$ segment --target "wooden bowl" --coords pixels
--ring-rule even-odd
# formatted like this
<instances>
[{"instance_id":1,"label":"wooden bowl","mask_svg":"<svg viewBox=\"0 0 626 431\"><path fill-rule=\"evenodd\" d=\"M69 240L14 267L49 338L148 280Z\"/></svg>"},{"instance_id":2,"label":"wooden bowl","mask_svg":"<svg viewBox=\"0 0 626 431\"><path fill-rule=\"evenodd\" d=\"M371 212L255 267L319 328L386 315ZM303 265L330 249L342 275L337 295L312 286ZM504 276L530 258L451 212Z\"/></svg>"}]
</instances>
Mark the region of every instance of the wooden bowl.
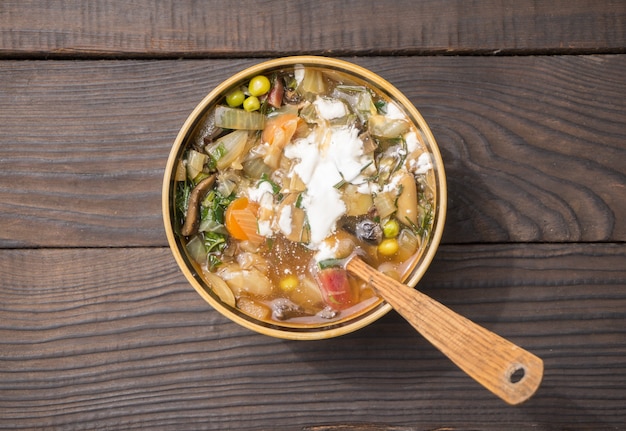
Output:
<instances>
[{"instance_id":1,"label":"wooden bowl","mask_svg":"<svg viewBox=\"0 0 626 431\"><path fill-rule=\"evenodd\" d=\"M308 325L280 324L257 320L224 303L203 278L201 268L188 256L185 246L174 232L173 219L174 212L175 184L174 178L178 162L204 115L217 104L223 101L229 91L256 76L299 65L321 68L330 71L339 71L349 75L357 81L376 89L385 97L399 105L422 133L428 152L431 154L435 179L435 206L432 225L428 242L413 268L404 282L414 288L426 271L435 254L443 232L447 203L447 194L444 168L440 153L434 138L427 124L413 104L396 88L378 75L360 66L338 59L315 56L293 56L266 61L239 72L220 84L207 95L190 114L177 135L166 164L162 192L162 207L165 229L169 245L176 261L188 281L203 299L224 316L242 326L265 335L287 339L308 340L323 339L343 335L361 328L377 320L391 310L391 306L381 300L362 311L339 320L317 325Z\"/></svg>"}]
</instances>

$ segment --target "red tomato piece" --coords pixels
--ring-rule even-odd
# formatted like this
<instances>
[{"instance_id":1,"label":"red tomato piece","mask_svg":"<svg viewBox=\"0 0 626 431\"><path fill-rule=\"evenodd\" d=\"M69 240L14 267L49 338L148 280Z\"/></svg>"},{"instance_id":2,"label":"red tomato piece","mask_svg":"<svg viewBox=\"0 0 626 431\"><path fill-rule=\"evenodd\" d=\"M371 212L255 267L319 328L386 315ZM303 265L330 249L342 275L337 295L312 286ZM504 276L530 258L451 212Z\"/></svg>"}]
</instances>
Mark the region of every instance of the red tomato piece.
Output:
<instances>
[{"instance_id":1,"label":"red tomato piece","mask_svg":"<svg viewBox=\"0 0 626 431\"><path fill-rule=\"evenodd\" d=\"M348 279L348 275L346 270L342 268L328 268L317 271L317 279L324 301L332 308L336 310L342 310L354 305L354 299L350 283Z\"/></svg>"}]
</instances>

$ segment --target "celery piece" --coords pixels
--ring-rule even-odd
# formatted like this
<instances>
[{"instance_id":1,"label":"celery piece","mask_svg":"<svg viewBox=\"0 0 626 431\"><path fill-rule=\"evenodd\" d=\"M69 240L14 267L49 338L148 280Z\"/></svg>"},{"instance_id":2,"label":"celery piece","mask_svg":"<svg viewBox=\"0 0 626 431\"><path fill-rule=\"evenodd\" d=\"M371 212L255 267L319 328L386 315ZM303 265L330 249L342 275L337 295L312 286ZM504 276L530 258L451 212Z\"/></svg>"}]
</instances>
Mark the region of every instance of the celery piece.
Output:
<instances>
[{"instance_id":1,"label":"celery piece","mask_svg":"<svg viewBox=\"0 0 626 431\"><path fill-rule=\"evenodd\" d=\"M263 130L265 123L265 116L259 112L253 111L247 111L237 108L232 108L218 104L215 109L215 125L224 129L243 130Z\"/></svg>"},{"instance_id":2,"label":"celery piece","mask_svg":"<svg viewBox=\"0 0 626 431\"><path fill-rule=\"evenodd\" d=\"M373 202L378 211L378 213L381 219L388 217L392 214L397 210L396 203L397 196L396 195L396 191L389 191L377 194L374 198Z\"/></svg>"}]
</instances>

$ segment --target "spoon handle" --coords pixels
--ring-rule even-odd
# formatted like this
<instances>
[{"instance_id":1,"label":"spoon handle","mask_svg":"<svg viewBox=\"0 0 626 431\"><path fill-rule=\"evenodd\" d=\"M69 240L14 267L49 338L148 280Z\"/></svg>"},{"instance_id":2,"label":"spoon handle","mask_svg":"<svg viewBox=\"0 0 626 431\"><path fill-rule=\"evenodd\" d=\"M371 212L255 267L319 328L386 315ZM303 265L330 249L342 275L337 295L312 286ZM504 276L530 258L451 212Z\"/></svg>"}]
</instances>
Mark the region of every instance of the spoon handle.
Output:
<instances>
[{"instance_id":1,"label":"spoon handle","mask_svg":"<svg viewBox=\"0 0 626 431\"><path fill-rule=\"evenodd\" d=\"M520 404L532 396L540 385L543 374L543 361L531 353L460 315L424 294L397 281L374 269L356 256L347 263L346 268L349 272L372 285L384 299L422 335L465 372L479 383L506 402L512 405Z\"/></svg>"}]
</instances>

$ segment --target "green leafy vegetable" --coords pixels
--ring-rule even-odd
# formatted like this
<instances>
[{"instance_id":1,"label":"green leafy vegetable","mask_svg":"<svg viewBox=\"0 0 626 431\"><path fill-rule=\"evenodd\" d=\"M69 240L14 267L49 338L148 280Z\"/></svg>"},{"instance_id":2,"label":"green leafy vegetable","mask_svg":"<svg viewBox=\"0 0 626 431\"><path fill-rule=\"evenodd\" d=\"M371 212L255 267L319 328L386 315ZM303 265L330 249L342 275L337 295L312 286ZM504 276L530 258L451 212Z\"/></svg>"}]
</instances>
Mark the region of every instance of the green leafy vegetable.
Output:
<instances>
[{"instance_id":1,"label":"green leafy vegetable","mask_svg":"<svg viewBox=\"0 0 626 431\"><path fill-rule=\"evenodd\" d=\"M209 270L213 271L222 263L219 256L226 248L228 244L228 235L224 223L224 216L226 209L231 201L235 198L234 194L227 197L224 196L216 190L211 190L204 199L200 206L200 218L199 233L190 240L187 244L187 249L191 257L200 264L207 263ZM186 213L190 192L192 188L190 182L186 181L179 183L177 191L176 203L178 216L182 219Z\"/></svg>"},{"instance_id":2,"label":"green leafy vegetable","mask_svg":"<svg viewBox=\"0 0 626 431\"><path fill-rule=\"evenodd\" d=\"M318 262L319 269L336 268L343 267L344 260L340 259L332 258L324 260Z\"/></svg>"}]
</instances>

